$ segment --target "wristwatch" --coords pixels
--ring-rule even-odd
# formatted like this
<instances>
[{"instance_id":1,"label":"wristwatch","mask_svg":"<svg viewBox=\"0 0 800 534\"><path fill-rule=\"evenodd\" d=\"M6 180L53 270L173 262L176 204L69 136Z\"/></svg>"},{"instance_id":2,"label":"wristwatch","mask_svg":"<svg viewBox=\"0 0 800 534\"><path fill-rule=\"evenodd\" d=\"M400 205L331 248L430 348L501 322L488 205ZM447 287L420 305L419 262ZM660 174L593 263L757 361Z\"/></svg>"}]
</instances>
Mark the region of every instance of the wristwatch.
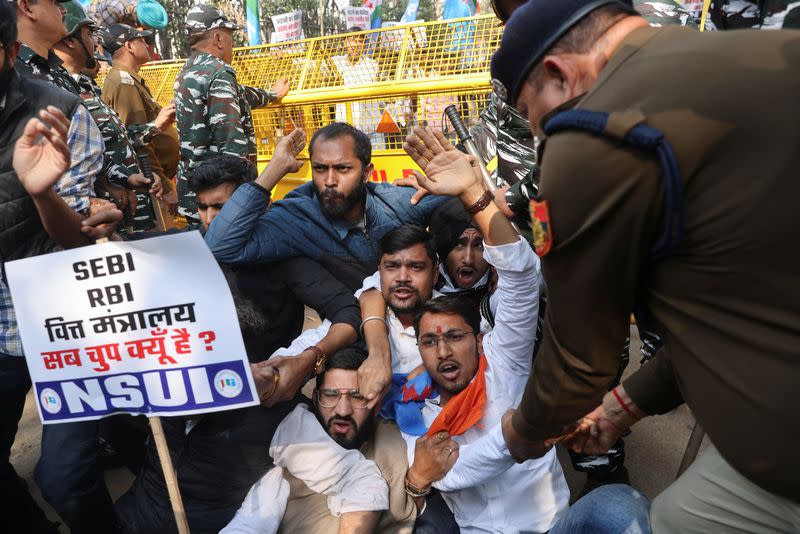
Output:
<instances>
[{"instance_id":1,"label":"wristwatch","mask_svg":"<svg viewBox=\"0 0 800 534\"><path fill-rule=\"evenodd\" d=\"M315 345L307 347L304 351L309 351L314 354L316 358L313 369L312 373L311 378L320 374L324 371L327 357L320 348Z\"/></svg>"}]
</instances>

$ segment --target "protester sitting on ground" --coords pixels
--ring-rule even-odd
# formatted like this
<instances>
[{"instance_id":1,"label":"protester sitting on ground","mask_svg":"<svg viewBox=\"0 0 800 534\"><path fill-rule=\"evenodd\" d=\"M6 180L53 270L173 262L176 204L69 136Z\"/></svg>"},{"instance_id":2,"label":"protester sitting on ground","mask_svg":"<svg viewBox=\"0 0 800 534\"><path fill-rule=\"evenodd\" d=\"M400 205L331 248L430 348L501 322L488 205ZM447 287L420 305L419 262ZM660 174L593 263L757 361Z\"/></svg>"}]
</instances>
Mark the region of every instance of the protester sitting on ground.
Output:
<instances>
[{"instance_id":1,"label":"protester sitting on ground","mask_svg":"<svg viewBox=\"0 0 800 534\"><path fill-rule=\"evenodd\" d=\"M437 483L463 532L495 531L500 529L509 533L530 531L547 532L566 511L570 493L554 450L539 459L517 465L505 448L502 436L501 417L521 395L530 372L536 331L531 326L538 310L538 291L541 281L538 258L492 202L481 202L490 195L485 191L480 178L470 170L472 180L465 179L460 188L442 191L460 197L465 208L473 214L475 224L484 236L484 257L498 272L497 298L498 304L494 330L486 335L480 334L480 316L474 303L464 296L454 295L440 297L425 304L415 320L415 329L427 378L430 383L428 398L414 406L418 411L417 429L412 433L409 425L403 433L408 445L409 464L414 462L415 452L436 445L450 436L455 443L436 450L436 454L449 456L485 437L473 458L483 463L495 453L503 457L492 469L475 470L473 478L449 475ZM412 465L406 482L410 493L422 498L436 481L421 477ZM457 462L465 462L463 453ZM455 151L451 144L445 141L450 150Z\"/></svg>"},{"instance_id":2,"label":"protester sitting on ground","mask_svg":"<svg viewBox=\"0 0 800 534\"><path fill-rule=\"evenodd\" d=\"M293 459L292 465L280 465L269 472L255 484L232 521L222 532L240 534L289 533L320 534L351 532L412 533L417 510L404 490L405 456L403 449L387 449L378 445L381 441L380 435L390 429L390 424L375 419L375 410L367 408L367 399L360 395L358 388L357 370L367 357L364 351L356 347L348 347L334 354L326 361L324 374L317 376L313 397L313 411L322 428L330 435L332 448L343 447L351 451L358 451L375 462L388 485L388 510L381 512L370 512L366 507L363 512L341 513L340 501L330 498L324 488L340 486L339 479L347 474L344 468L349 464L330 465L317 455L302 457L306 450L292 451ZM273 448L277 439L299 441L300 437L280 433L282 425L273 441ZM369 488L351 487L350 491L368 492ZM300 474L293 471L297 466L302 467ZM312 485L298 477L312 480Z\"/></svg>"},{"instance_id":3,"label":"protester sitting on ground","mask_svg":"<svg viewBox=\"0 0 800 534\"><path fill-rule=\"evenodd\" d=\"M293 157L274 157L256 181L239 188L208 230L205 240L219 262L231 263L248 263L269 261L298 256L306 256L317 260L353 291L360 287L364 278L376 271L379 257L378 243L384 235L401 224L426 224L430 215L444 200L431 196L412 205L410 201L416 189L368 182L372 173L371 146L366 134L346 123L333 123L316 131L309 145L312 175L312 182L296 188L283 199L269 205L269 192L287 173L296 171L303 165ZM371 356L366 361L360 391L373 401L388 383L373 384L370 377L383 374L387 363ZM380 369L381 373L372 372L372 368Z\"/></svg>"},{"instance_id":4,"label":"protester sitting on ground","mask_svg":"<svg viewBox=\"0 0 800 534\"><path fill-rule=\"evenodd\" d=\"M403 225L387 233L380 241L380 266L378 272L364 280L363 286L355 294L357 298L365 292L377 293L382 313L366 316L361 328L370 351L379 346L386 355L388 381L394 373L397 382L404 382L407 375L422 365L413 328L413 320L425 301L441 294L433 290L437 277L438 262L429 232L419 226ZM305 331L286 348L279 350L278 354L292 354L302 347L314 344L328 334L331 326L330 321L324 321L320 326ZM383 324L374 337L369 330L374 319ZM370 408L377 406L380 397L370 401ZM386 342L386 347L372 338L377 337ZM385 301L382 295L387 295Z\"/></svg>"},{"instance_id":5,"label":"protester sitting on ground","mask_svg":"<svg viewBox=\"0 0 800 534\"><path fill-rule=\"evenodd\" d=\"M192 532L216 532L230 520L250 487L273 463L265 443L269 443L278 424L297 402L294 398L300 388L324 363L326 354L332 354L336 347L349 345L356 341L360 318L357 304L349 289L340 284L327 270L309 258L293 258L286 261L257 265L222 266L232 290L256 386L264 406L204 415L200 420L183 418L162 418L170 449L183 458L176 467ZM130 491L117 502L117 509L125 532L160 531L172 520L166 486L161 475L156 451L151 443L148 447L145 465ZM192 174L190 185L197 195L200 217L205 226L210 224L238 187L256 178L256 168L242 157L220 155L204 163ZM265 358L280 346L287 346L302 329L304 303L333 324L327 336L313 344L302 346L288 357ZM275 148L278 159L293 143L293 137L287 137Z\"/></svg>"},{"instance_id":6,"label":"protester sitting on ground","mask_svg":"<svg viewBox=\"0 0 800 534\"><path fill-rule=\"evenodd\" d=\"M206 241L219 261L230 263L269 261L303 255L318 259L355 291L366 277L376 271L379 257L378 244L384 235L401 224L426 225L431 212L445 200L434 197L424 198L416 205L409 204L415 189L368 181L373 171L370 140L365 133L345 123L332 123L314 133L309 146L312 181L296 188L283 199L269 205L269 191L288 173L300 168L300 162L273 159L255 182L239 189L208 231Z\"/></svg>"},{"instance_id":7,"label":"protester sitting on ground","mask_svg":"<svg viewBox=\"0 0 800 534\"><path fill-rule=\"evenodd\" d=\"M383 315L378 322L385 324L376 335L381 339L373 342L371 333L366 339L369 347L378 346L385 351L388 370L388 378L393 386L389 397L385 398L380 414L384 418L393 420L397 418L393 408L409 373L421 369L421 361L413 329L413 320L423 303L432 297L441 295L432 289L437 278L437 261L430 234L421 227L409 225L403 225L387 233L380 241L381 262L376 282L375 275L365 280L363 289L380 288L387 297L387 302L380 297ZM395 425L386 423L384 432L377 438L381 449L398 450L397 467L405 466L405 446ZM304 331L288 348L278 350L276 354L295 354L304 347L316 343L329 332L330 323L326 321L317 328ZM439 500L427 508L422 524L430 524L433 531L444 532L447 520L452 519L444 504ZM362 331L366 334L372 322L368 320L362 323ZM368 409L376 408L381 396L370 401ZM365 371L363 365L358 370L360 375Z\"/></svg>"}]
</instances>

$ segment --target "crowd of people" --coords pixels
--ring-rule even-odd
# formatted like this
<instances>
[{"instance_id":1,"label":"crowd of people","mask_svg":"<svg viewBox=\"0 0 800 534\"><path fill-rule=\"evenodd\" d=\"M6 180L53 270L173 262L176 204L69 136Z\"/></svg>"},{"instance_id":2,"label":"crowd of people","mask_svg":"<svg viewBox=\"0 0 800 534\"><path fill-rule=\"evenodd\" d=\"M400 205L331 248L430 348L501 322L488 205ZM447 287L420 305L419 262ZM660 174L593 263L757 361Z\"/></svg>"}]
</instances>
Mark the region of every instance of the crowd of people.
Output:
<instances>
[{"instance_id":1,"label":"crowd of people","mask_svg":"<svg viewBox=\"0 0 800 534\"><path fill-rule=\"evenodd\" d=\"M199 229L228 281L261 405L199 416L161 418L190 529L194 533L497 533L800 532L800 468L794 449L800 331L799 230L794 215L800 112L800 33L791 30L702 33L682 27L652 28L628 0L496 0L492 7L507 26L491 65L493 95L473 132L484 151L498 153L500 177L512 187L488 190L476 159L461 152L437 129L415 126L402 147L421 170L394 184L370 182L375 137L344 121L328 124L311 135L298 128L281 139L265 169L258 174L251 109L278 103L291 89L282 78L269 90L239 85L231 65L235 25L210 4L192 6L184 21L191 53L175 82L175 103L161 108L138 72L151 58L151 31L116 22L102 29L74 0L0 0L0 250L2 262L93 244L97 239L130 240ZM156 447L139 419L119 416L106 420L44 425L35 483L68 528L75 533L175 533L177 525ZM30 382L6 276L0 278L0 483L5 524L14 532L57 533L9 461ZM622 435L641 418L664 413L686 402L712 442L691 467L651 503L627 482ZM129 490L113 503L103 478L104 460L123 455L137 476ZM631 314L637 317L646 363L623 382ZM572 498L554 447L568 447L574 467L590 473L585 490ZM302 168L299 154L307 147L312 179L274 202L270 193L283 177ZM99 43L112 64L102 88L96 85ZM306 306L319 313L321 325L303 331ZM355 42L340 61L365 61ZM189 224L184 230L163 223L179 212Z\"/></svg>"}]
</instances>

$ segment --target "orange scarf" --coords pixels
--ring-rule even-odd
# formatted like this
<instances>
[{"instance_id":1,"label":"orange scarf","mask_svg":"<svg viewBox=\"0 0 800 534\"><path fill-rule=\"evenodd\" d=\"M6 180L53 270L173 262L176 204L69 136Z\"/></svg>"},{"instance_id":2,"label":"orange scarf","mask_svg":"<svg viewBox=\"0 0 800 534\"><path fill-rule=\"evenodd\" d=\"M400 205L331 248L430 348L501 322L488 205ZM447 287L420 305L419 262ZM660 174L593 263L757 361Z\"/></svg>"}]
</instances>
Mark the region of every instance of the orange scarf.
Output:
<instances>
[{"instance_id":1,"label":"orange scarf","mask_svg":"<svg viewBox=\"0 0 800 534\"><path fill-rule=\"evenodd\" d=\"M426 435L432 436L441 431L447 432L452 436L462 434L477 423L482 418L486 400L486 388L485 373L487 365L485 357L482 353L479 357L479 366L474 378L467 387L451 399L432 423Z\"/></svg>"}]
</instances>

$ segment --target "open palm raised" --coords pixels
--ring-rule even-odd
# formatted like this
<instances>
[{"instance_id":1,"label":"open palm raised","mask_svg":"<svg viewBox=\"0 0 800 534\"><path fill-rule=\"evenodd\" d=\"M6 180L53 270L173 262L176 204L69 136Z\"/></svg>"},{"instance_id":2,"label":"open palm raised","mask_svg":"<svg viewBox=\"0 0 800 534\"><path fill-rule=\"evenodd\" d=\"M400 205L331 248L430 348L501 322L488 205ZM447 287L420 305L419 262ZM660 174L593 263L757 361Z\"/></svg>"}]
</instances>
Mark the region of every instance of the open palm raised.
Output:
<instances>
[{"instance_id":1,"label":"open palm raised","mask_svg":"<svg viewBox=\"0 0 800 534\"><path fill-rule=\"evenodd\" d=\"M482 187L482 179L476 159L457 150L444 136L438 129L415 127L413 133L406 138L403 148L420 167L425 175L415 172L418 184L432 194L454 196L459 195L471 187L477 186Z\"/></svg>"},{"instance_id":2,"label":"open palm raised","mask_svg":"<svg viewBox=\"0 0 800 534\"><path fill-rule=\"evenodd\" d=\"M36 197L49 191L60 177L70 168L70 153L67 144L67 135L70 122L62 112L53 106L48 106L46 110L40 110L38 118L31 118L26 125L23 133L16 143L13 158L13 167L20 181L31 196Z\"/></svg>"}]
</instances>

